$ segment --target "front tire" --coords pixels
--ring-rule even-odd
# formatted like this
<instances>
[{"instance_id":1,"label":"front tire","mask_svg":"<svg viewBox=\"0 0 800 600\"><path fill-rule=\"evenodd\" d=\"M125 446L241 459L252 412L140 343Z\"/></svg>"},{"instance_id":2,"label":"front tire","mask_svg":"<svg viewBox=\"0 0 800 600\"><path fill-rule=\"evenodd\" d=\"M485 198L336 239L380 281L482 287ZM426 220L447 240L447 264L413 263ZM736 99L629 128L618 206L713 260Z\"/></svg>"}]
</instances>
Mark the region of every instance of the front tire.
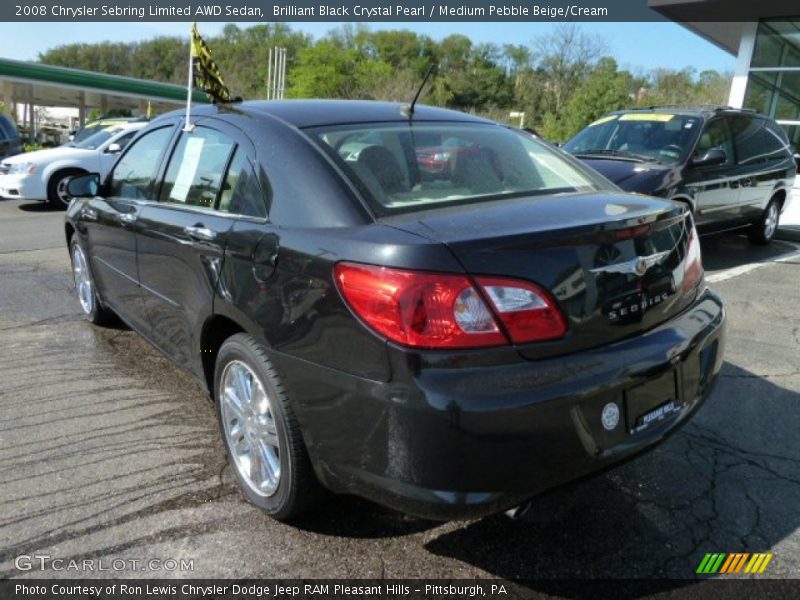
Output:
<instances>
[{"instance_id":1,"label":"front tire","mask_svg":"<svg viewBox=\"0 0 800 600\"><path fill-rule=\"evenodd\" d=\"M100 303L86 253L74 235L70 243L70 254L74 281L80 306L87 320L96 325L106 325L113 321L114 315Z\"/></svg>"},{"instance_id":2,"label":"front tire","mask_svg":"<svg viewBox=\"0 0 800 600\"><path fill-rule=\"evenodd\" d=\"M49 206L54 209L63 210L67 208L70 202L71 198L67 192L67 185L70 179L85 172L78 169L64 169L53 174L48 181L47 192L47 201Z\"/></svg>"},{"instance_id":3,"label":"front tire","mask_svg":"<svg viewBox=\"0 0 800 600\"><path fill-rule=\"evenodd\" d=\"M322 489L315 476L295 417L279 377L262 347L251 336L241 333L232 336L225 341L218 352L215 369L214 390L218 419L229 462L242 492L249 501L277 520L285 520L295 517L315 504L321 495Z\"/></svg>"},{"instance_id":4,"label":"front tire","mask_svg":"<svg viewBox=\"0 0 800 600\"><path fill-rule=\"evenodd\" d=\"M773 198L769 203L760 217L751 227L749 237L751 243L758 245L767 245L772 241L779 226L780 212L780 204L778 200Z\"/></svg>"}]
</instances>

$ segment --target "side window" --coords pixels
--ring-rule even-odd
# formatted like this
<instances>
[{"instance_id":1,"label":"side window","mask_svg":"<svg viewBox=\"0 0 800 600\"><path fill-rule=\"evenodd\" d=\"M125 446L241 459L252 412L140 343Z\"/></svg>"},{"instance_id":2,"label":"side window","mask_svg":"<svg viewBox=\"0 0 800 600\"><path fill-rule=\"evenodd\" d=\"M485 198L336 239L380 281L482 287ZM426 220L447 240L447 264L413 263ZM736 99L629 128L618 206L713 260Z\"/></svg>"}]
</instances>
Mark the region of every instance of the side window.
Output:
<instances>
[{"instance_id":1,"label":"side window","mask_svg":"<svg viewBox=\"0 0 800 600\"><path fill-rule=\"evenodd\" d=\"M786 144L782 134L771 130L767 126L767 121L759 118L747 117L735 117L734 122L734 136L737 153L738 163L744 165L760 163L784 158L786 154Z\"/></svg>"},{"instance_id":2,"label":"side window","mask_svg":"<svg viewBox=\"0 0 800 600\"><path fill-rule=\"evenodd\" d=\"M727 120L723 119L715 119L707 124L701 135L696 147L694 157L700 157L708 151L712 149L720 149L724 151L726 155L726 161L723 165L732 165L734 162L734 145L730 129Z\"/></svg>"},{"instance_id":3,"label":"side window","mask_svg":"<svg viewBox=\"0 0 800 600\"><path fill-rule=\"evenodd\" d=\"M137 132L137 130L134 130L116 139L114 143L118 144L123 150L130 142Z\"/></svg>"},{"instance_id":4,"label":"side window","mask_svg":"<svg viewBox=\"0 0 800 600\"><path fill-rule=\"evenodd\" d=\"M261 218L266 218L266 206L262 192L250 162L245 152L241 148L237 148L224 181L218 207L220 211Z\"/></svg>"},{"instance_id":5,"label":"side window","mask_svg":"<svg viewBox=\"0 0 800 600\"><path fill-rule=\"evenodd\" d=\"M152 199L153 193L154 181L161 156L172 135L172 127L164 127L150 132L146 134L136 141L121 158L115 167L110 178L109 195L113 197L136 199Z\"/></svg>"},{"instance_id":6,"label":"side window","mask_svg":"<svg viewBox=\"0 0 800 600\"><path fill-rule=\"evenodd\" d=\"M192 133L183 133L171 158L158 201L210 208L215 207L217 198L221 190L226 168L235 145L233 140L220 132L198 126Z\"/></svg>"}]
</instances>

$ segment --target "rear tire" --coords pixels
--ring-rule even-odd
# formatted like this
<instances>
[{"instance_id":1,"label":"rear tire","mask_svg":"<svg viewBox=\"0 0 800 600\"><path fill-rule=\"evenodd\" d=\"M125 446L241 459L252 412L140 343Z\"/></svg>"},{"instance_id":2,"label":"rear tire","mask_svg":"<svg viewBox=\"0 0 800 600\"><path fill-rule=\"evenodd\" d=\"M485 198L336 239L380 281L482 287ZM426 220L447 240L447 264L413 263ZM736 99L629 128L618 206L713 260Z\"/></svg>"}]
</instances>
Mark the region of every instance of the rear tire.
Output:
<instances>
[{"instance_id":1,"label":"rear tire","mask_svg":"<svg viewBox=\"0 0 800 600\"><path fill-rule=\"evenodd\" d=\"M114 313L104 307L100 302L89 264L88 257L75 235L70 242L70 254L74 281L80 306L87 320L96 325L108 325L113 323L115 319Z\"/></svg>"},{"instance_id":2,"label":"rear tire","mask_svg":"<svg viewBox=\"0 0 800 600\"><path fill-rule=\"evenodd\" d=\"M71 198L67 193L66 186L71 178L84 173L84 171L77 169L65 169L56 172L49 178L47 189L47 201L50 208L61 210L65 210L69 205Z\"/></svg>"},{"instance_id":3,"label":"rear tire","mask_svg":"<svg viewBox=\"0 0 800 600\"><path fill-rule=\"evenodd\" d=\"M769 203L760 217L751 227L749 234L750 242L757 245L767 245L772 241L779 226L780 212L780 203L777 198L773 198Z\"/></svg>"},{"instance_id":4,"label":"rear tire","mask_svg":"<svg viewBox=\"0 0 800 600\"><path fill-rule=\"evenodd\" d=\"M308 510L325 494L315 475L296 419L282 384L263 347L247 334L241 333L232 336L223 343L217 355L214 379L214 391L218 420L229 463L242 492L249 501L277 520L288 520Z\"/></svg>"}]
</instances>

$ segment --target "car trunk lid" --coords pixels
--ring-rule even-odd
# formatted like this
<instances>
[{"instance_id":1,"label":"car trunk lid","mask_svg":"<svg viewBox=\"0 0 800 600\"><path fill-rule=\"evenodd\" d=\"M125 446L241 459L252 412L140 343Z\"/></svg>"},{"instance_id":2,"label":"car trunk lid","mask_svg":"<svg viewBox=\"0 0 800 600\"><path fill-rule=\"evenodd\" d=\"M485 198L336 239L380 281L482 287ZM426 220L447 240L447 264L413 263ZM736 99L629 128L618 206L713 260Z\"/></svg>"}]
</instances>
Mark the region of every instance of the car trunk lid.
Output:
<instances>
[{"instance_id":1,"label":"car trunk lid","mask_svg":"<svg viewBox=\"0 0 800 600\"><path fill-rule=\"evenodd\" d=\"M524 357L532 359L560 354L610 343L650 329L684 310L693 300L695 290L683 291L683 282L688 243L692 230L691 218L681 205L649 197L617 193L594 193L519 198L444 208L382 219L385 224L446 244L470 275L495 275L531 281L551 294L568 320L568 333L561 339L522 345L517 348Z\"/></svg>"}]
</instances>

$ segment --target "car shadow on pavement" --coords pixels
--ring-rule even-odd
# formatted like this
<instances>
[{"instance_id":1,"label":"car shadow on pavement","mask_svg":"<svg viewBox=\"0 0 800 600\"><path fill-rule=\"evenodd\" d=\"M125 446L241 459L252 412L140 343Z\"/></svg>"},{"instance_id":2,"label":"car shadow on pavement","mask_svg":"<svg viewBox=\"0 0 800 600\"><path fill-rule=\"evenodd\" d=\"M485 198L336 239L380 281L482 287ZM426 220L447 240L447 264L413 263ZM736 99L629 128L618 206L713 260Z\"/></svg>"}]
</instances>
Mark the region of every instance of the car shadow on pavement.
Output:
<instances>
[{"instance_id":1,"label":"car shadow on pavement","mask_svg":"<svg viewBox=\"0 0 800 600\"><path fill-rule=\"evenodd\" d=\"M712 235L701 237L701 247L703 264L707 274L717 271L735 267L750 263L756 263L769 262L780 256L796 250L796 246L777 239L770 244L763 246L751 244L745 234L731 232L723 234Z\"/></svg>"},{"instance_id":2,"label":"car shadow on pavement","mask_svg":"<svg viewBox=\"0 0 800 600\"><path fill-rule=\"evenodd\" d=\"M360 539L374 539L401 536L424 532L442 526L441 522L422 519L400 513L354 496L330 496L324 504L311 512L302 516L292 523L294 527L313 533L330 536Z\"/></svg>"},{"instance_id":3,"label":"car shadow on pavement","mask_svg":"<svg viewBox=\"0 0 800 600\"><path fill-rule=\"evenodd\" d=\"M657 588L630 588L638 592L626 597L638 597L664 588L664 582L673 579L673 587L691 585L697 568L706 552L768 552L800 526L800 455L800 394L779 385L782 377L795 377L795 373L760 376L727 362L715 392L686 426L653 451L597 478L588 479L537 498L528 514L519 522L501 515L485 518L431 540L425 547L432 553L460 560L501 578L531 580L530 587L545 594L556 589L562 597L579 597L580 584L571 596L563 581L579 579L652 579ZM786 576L797 571L796 556L777 553L770 566L770 576Z\"/></svg>"},{"instance_id":4,"label":"car shadow on pavement","mask_svg":"<svg viewBox=\"0 0 800 600\"><path fill-rule=\"evenodd\" d=\"M43 202L33 201L35 202L24 203L26 204L20 204L17 208L25 212L41 213L58 212L63 212L63 209L57 208L52 207L49 203Z\"/></svg>"}]
</instances>

